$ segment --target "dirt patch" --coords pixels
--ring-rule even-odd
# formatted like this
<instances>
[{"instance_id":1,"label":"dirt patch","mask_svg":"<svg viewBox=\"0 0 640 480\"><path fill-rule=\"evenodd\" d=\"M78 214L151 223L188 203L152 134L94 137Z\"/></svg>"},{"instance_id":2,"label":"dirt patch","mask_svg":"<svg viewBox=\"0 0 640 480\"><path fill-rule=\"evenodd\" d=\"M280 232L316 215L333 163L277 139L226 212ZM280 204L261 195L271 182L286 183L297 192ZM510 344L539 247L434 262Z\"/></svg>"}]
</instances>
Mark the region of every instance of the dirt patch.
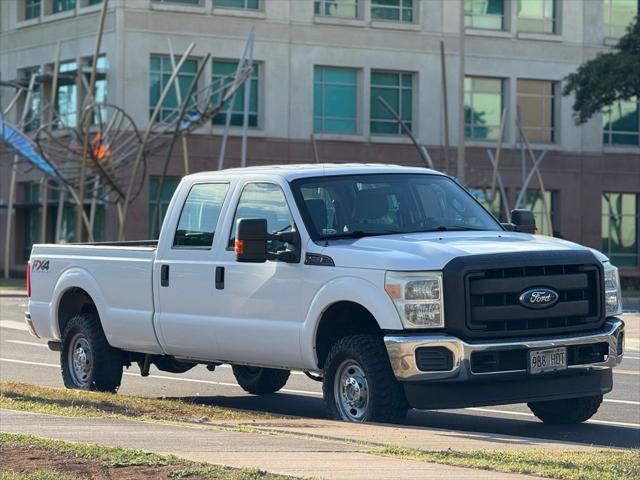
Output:
<instances>
[{"instance_id":1,"label":"dirt patch","mask_svg":"<svg viewBox=\"0 0 640 480\"><path fill-rule=\"evenodd\" d=\"M70 453L58 452L35 446L8 444L0 444L0 471L10 471L19 474L27 474L37 472L53 472L74 478L81 479L111 480L115 479L123 480L163 479L178 478L182 468L175 466L108 466L96 459L82 458ZM202 480L214 478L210 476L195 475L187 477L192 480Z\"/></svg>"}]
</instances>

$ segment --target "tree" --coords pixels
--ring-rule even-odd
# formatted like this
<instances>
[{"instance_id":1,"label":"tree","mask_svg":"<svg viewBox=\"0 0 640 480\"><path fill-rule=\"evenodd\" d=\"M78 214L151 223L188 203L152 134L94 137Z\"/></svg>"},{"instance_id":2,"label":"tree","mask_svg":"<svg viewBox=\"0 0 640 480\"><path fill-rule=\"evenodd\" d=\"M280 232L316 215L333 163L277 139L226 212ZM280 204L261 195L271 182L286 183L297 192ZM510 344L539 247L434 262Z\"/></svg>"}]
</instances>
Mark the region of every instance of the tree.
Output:
<instances>
[{"instance_id":1,"label":"tree","mask_svg":"<svg viewBox=\"0 0 640 480\"><path fill-rule=\"evenodd\" d=\"M600 53L593 59L581 65L576 72L566 76L566 84L563 90L563 95L569 95L575 92L575 101L573 106L575 123L579 125L585 123L594 115L618 101L628 100L634 97L640 98L640 16L637 16L611 52Z\"/></svg>"}]
</instances>

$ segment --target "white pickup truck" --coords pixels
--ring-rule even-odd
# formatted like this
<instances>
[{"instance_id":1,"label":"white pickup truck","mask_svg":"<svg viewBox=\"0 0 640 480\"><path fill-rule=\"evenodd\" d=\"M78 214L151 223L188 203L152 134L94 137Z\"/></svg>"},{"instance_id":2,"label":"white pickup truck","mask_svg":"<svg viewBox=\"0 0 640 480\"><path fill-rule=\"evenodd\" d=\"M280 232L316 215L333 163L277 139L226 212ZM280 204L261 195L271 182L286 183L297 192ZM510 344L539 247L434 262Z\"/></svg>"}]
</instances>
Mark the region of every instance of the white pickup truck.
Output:
<instances>
[{"instance_id":1,"label":"white pickup truck","mask_svg":"<svg viewBox=\"0 0 640 480\"><path fill-rule=\"evenodd\" d=\"M535 415L547 423L577 423L594 416L605 394L612 389L612 368L621 362L624 351L624 323L616 317L622 311L618 271L600 252L563 240L537 235L532 212L514 210L511 224L501 224L452 178L431 170L384 165L315 165L248 168L200 173L185 177L177 188L167 212L158 241L33 246L28 274L29 306L25 318L31 332L59 350L64 384L70 388L117 391L125 368L136 362L145 376L152 364L163 371L184 372L197 365L231 364L239 385L252 394L272 394L284 386L291 370L302 370L322 381L329 417L351 421L402 422L409 408L436 409L526 402Z\"/></svg>"}]
</instances>

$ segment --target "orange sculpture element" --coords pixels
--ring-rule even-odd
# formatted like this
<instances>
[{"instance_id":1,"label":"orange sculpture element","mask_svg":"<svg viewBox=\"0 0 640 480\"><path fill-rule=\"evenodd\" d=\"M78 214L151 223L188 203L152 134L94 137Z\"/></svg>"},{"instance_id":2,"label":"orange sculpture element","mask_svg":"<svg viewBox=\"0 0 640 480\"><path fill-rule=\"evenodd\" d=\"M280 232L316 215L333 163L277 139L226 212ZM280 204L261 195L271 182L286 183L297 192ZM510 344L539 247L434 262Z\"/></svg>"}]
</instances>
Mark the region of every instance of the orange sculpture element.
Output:
<instances>
[{"instance_id":1,"label":"orange sculpture element","mask_svg":"<svg viewBox=\"0 0 640 480\"><path fill-rule=\"evenodd\" d=\"M102 132L97 132L92 142L92 155L98 162L103 163L109 155L109 148L102 144Z\"/></svg>"}]
</instances>

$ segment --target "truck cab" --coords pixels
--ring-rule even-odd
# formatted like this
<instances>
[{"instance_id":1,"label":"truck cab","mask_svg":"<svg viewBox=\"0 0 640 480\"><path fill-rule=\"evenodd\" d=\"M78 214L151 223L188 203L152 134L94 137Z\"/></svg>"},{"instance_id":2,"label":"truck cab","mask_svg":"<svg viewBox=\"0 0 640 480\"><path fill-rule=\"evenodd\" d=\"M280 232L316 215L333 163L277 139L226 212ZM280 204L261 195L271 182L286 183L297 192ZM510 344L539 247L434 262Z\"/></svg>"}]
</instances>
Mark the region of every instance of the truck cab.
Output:
<instances>
[{"instance_id":1,"label":"truck cab","mask_svg":"<svg viewBox=\"0 0 640 480\"><path fill-rule=\"evenodd\" d=\"M329 417L350 421L401 422L409 408L447 408L527 402L534 414L547 423L581 422L595 414L604 394L612 389L612 368L620 363L625 350L618 271L602 253L567 241L535 234L531 212L515 212L514 224L502 225L453 179L432 170L384 165L347 165L319 164L225 170L189 175L182 180L169 206L158 242L34 246L30 263L31 294L27 322L32 332L60 351L64 382L71 388L118 390L123 367L137 361L144 376L152 363L166 371L183 372L197 364L231 364L239 384L251 394L273 393L284 386L291 370L302 370L321 380Z\"/></svg>"}]
</instances>

